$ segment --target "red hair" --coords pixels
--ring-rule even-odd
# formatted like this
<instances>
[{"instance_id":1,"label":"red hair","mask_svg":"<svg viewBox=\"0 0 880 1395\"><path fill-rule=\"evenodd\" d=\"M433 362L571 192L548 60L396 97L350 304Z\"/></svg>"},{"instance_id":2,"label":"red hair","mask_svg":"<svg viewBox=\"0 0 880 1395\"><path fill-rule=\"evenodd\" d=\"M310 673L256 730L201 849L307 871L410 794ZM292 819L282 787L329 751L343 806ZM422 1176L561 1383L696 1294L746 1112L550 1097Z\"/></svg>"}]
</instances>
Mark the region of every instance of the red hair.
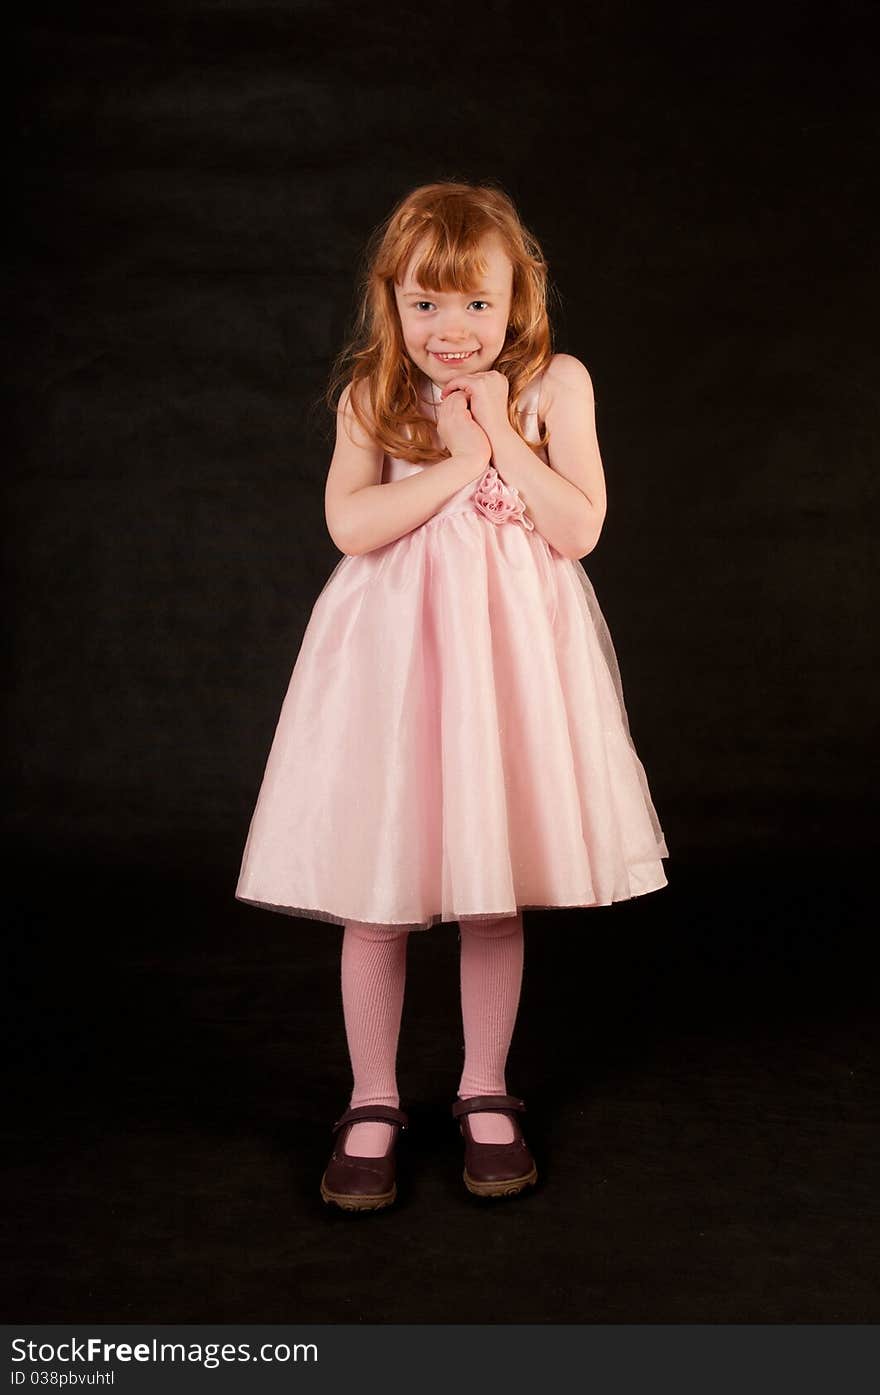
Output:
<instances>
[{"instance_id":1,"label":"red hair","mask_svg":"<svg viewBox=\"0 0 880 1395\"><path fill-rule=\"evenodd\" d=\"M404 197L368 240L360 283L359 307L353 332L334 362L325 401L335 414L337 390L351 380L351 407L359 423L388 454L417 463L433 463L449 454L432 446L429 425L418 405L418 371L406 352L394 294L394 282L401 284L417 246L423 245L413 273L426 290L468 292L486 271L479 245L485 236L497 232L513 267L512 300L505 343L493 367L509 379L508 414L511 425L522 436L516 406L526 385L547 366L552 356L552 334L547 307L548 268L537 240L524 226L510 198L499 186L446 181L420 186ZM358 387L362 382L370 408L368 420ZM550 439L542 428L539 445L528 442L536 451Z\"/></svg>"}]
</instances>

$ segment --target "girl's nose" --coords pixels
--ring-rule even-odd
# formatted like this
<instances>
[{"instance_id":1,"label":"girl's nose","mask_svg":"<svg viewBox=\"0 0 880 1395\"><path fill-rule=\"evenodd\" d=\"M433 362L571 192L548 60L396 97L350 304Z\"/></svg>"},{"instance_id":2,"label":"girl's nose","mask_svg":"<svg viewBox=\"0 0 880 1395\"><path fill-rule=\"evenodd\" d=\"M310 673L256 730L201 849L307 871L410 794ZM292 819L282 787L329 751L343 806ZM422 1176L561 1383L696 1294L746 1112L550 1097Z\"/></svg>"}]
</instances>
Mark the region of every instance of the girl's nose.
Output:
<instances>
[{"instance_id":1,"label":"girl's nose","mask_svg":"<svg viewBox=\"0 0 880 1395\"><path fill-rule=\"evenodd\" d=\"M440 317L441 321L441 327L450 335L460 335L467 332L467 327L464 316L460 308L452 307L447 307L446 313Z\"/></svg>"},{"instance_id":2,"label":"girl's nose","mask_svg":"<svg viewBox=\"0 0 880 1395\"><path fill-rule=\"evenodd\" d=\"M449 342L464 342L468 336L468 332L467 327L456 320L448 320L441 327L441 334L443 339Z\"/></svg>"}]
</instances>

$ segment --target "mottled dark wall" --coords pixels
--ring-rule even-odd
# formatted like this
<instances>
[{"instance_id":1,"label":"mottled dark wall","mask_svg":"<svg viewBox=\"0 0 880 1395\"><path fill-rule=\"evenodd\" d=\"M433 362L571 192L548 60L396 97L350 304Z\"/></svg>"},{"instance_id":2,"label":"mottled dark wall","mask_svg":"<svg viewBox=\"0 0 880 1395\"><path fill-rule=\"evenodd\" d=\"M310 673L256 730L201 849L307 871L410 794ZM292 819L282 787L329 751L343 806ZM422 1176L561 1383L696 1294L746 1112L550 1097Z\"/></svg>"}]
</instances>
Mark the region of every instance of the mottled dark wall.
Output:
<instances>
[{"instance_id":1,"label":"mottled dark wall","mask_svg":"<svg viewBox=\"0 0 880 1395\"><path fill-rule=\"evenodd\" d=\"M10 804L14 830L36 845L64 837L100 849L105 840L220 828L243 841L281 701L311 607L338 555L323 527L323 483L333 438L316 402L352 311L356 264L367 234L409 186L439 177L499 178L543 243L557 291L557 347L579 355L592 371L610 507L599 549L585 560L616 641L632 725L673 854L694 846L851 843L871 776L867 750L877 656L872 587L878 368L869 191L877 144L868 4L684 5L411 5L180 3L39 7L19 35L13 319L7 565L12 617Z\"/></svg>"}]
</instances>

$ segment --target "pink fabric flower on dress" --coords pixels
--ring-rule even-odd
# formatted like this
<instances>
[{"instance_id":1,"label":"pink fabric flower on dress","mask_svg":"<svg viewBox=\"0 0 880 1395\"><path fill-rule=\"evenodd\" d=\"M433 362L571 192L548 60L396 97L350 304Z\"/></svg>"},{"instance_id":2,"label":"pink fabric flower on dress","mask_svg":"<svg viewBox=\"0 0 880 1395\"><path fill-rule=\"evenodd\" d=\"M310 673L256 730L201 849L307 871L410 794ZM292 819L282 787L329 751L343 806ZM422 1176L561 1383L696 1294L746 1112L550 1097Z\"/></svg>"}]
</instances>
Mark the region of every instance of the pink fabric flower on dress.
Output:
<instances>
[{"instance_id":1,"label":"pink fabric flower on dress","mask_svg":"<svg viewBox=\"0 0 880 1395\"><path fill-rule=\"evenodd\" d=\"M527 530L533 530L534 524L525 512L525 507L516 487L507 484L500 476L494 466L490 464L477 484L473 496L475 507L487 518L494 523L499 524L509 521L519 523Z\"/></svg>"}]
</instances>

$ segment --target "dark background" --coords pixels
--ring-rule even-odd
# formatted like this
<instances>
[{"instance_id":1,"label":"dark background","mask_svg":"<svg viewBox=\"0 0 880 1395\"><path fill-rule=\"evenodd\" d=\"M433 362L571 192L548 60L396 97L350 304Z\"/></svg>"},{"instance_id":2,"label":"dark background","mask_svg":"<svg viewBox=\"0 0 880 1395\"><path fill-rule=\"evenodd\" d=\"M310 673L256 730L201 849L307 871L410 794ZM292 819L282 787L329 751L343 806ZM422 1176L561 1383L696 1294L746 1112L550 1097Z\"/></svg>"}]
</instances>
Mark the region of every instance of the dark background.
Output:
<instances>
[{"instance_id":1,"label":"dark background","mask_svg":"<svg viewBox=\"0 0 880 1395\"><path fill-rule=\"evenodd\" d=\"M10 1319L52 1321L866 1322L880 1318L876 1182L878 1105L871 863L875 850L877 304L871 183L877 157L876 48L869 3L488 5L179 3L40 7L17 31L10 280L6 588L10 600L7 769L9 1082L5 1146ZM414 1117L399 1205L387 1214L349 1219L323 1210L316 1186L351 1084L338 997L339 927L256 911L233 900L242 848L284 691L315 598L338 557L322 518L333 419L319 399L354 310L355 276L367 234L409 187L438 178L499 179L540 241L552 269L556 347L581 357L592 373L610 506L599 548L584 561L615 639L632 728L670 849L668 889L630 904L526 917L526 980L507 1084L526 1097L543 1185L530 1198L491 1210L466 1197L450 1110L461 1062L455 926L412 938L400 1057L401 1101Z\"/></svg>"}]
</instances>

